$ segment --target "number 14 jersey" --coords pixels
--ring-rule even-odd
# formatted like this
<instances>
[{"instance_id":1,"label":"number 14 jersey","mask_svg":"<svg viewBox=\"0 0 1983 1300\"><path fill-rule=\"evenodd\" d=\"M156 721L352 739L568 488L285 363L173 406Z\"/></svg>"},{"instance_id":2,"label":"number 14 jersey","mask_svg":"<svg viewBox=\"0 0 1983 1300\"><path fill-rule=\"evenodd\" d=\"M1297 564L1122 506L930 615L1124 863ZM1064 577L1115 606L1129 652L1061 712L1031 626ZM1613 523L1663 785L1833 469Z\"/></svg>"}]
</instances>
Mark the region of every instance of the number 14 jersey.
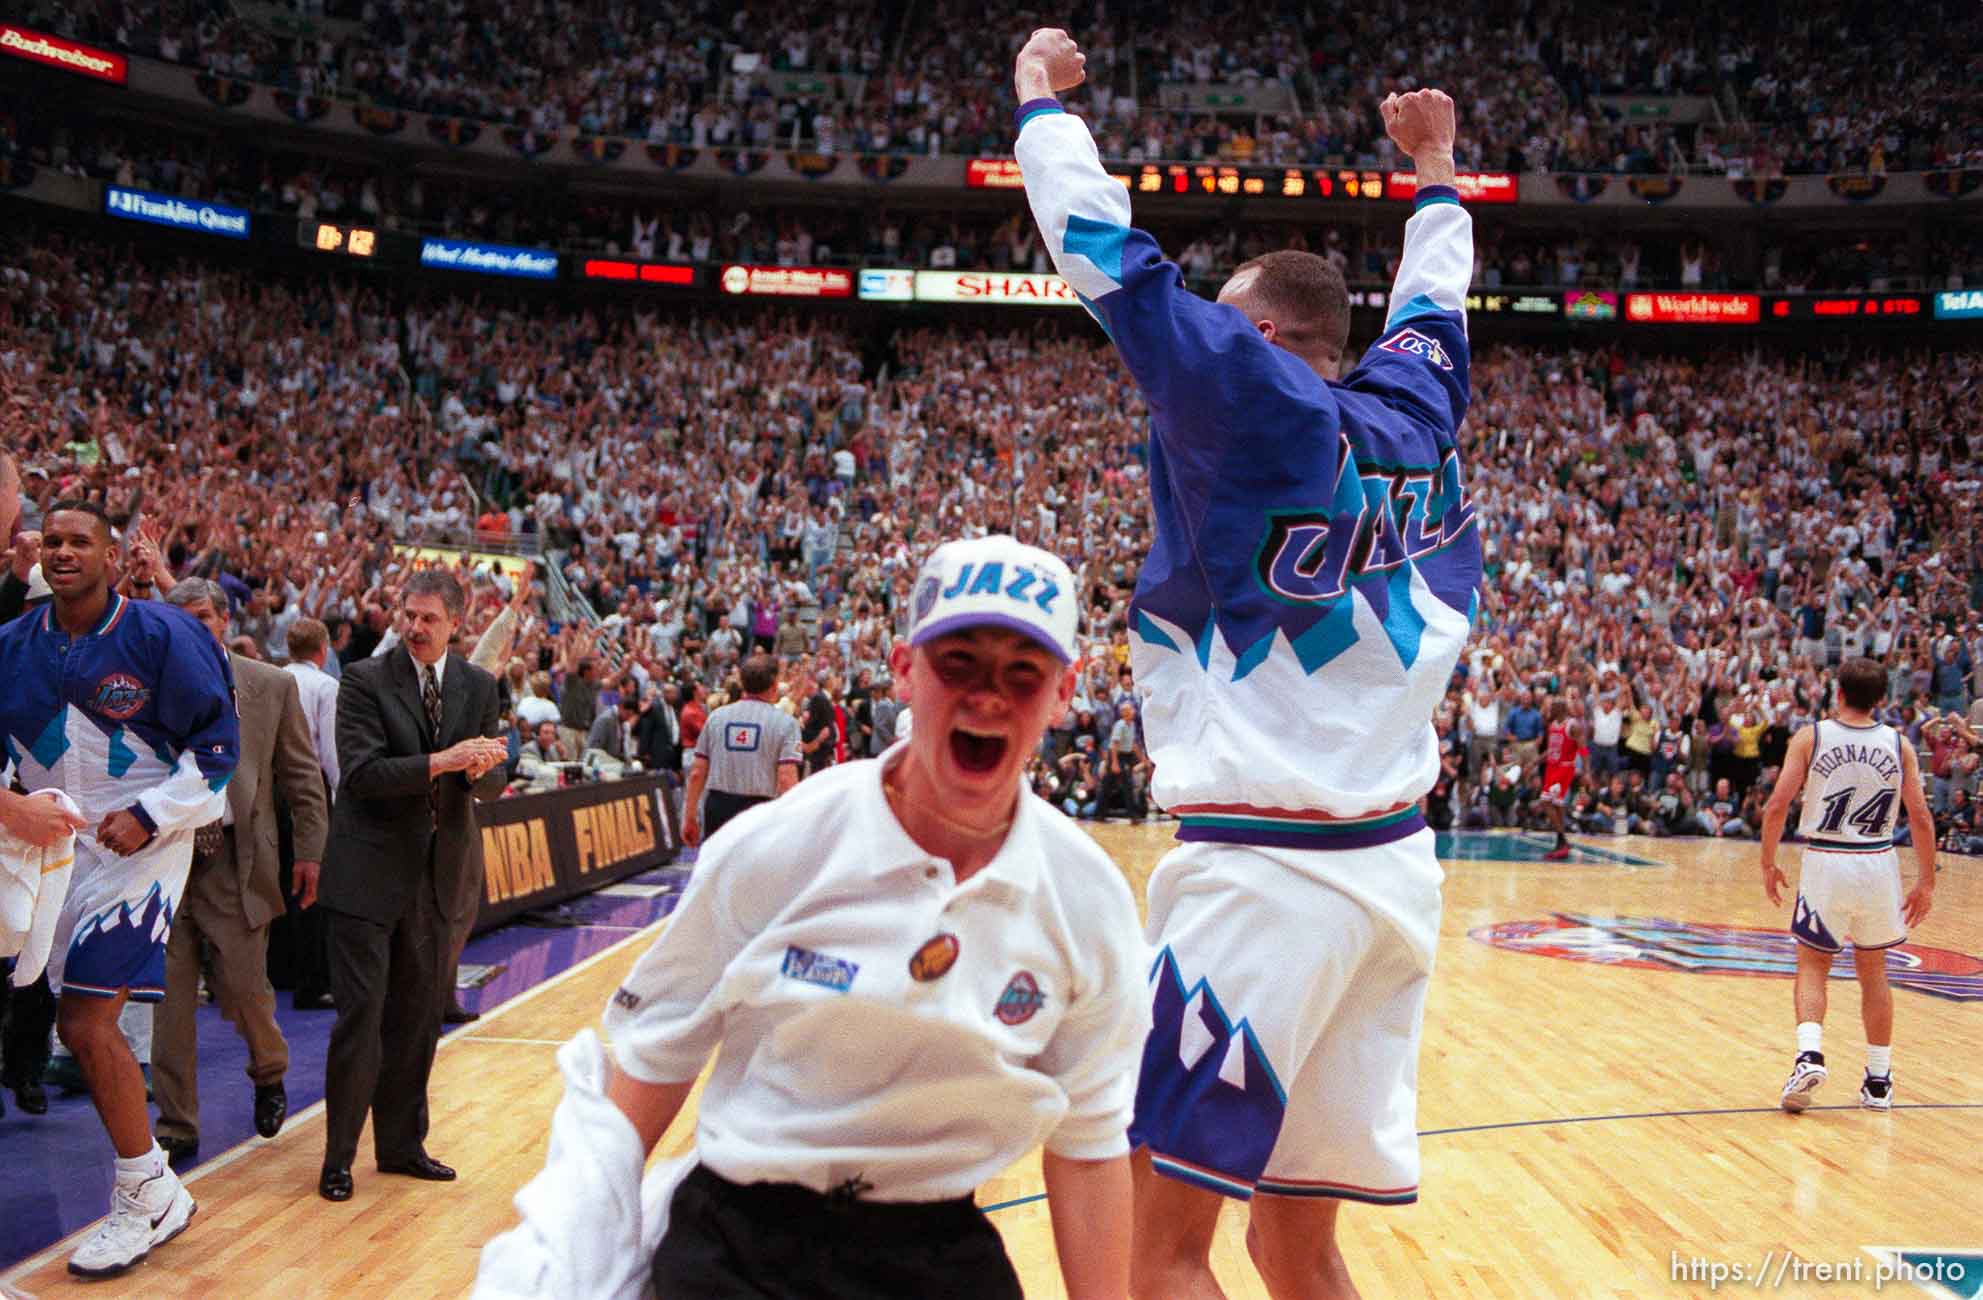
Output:
<instances>
[{"instance_id":1,"label":"number 14 jersey","mask_svg":"<svg viewBox=\"0 0 1983 1300\"><path fill-rule=\"evenodd\" d=\"M1814 743L1804 788L1804 807L1800 825L1810 846L1834 850L1878 851L1891 847L1903 767L1898 735L1892 727L1881 724L1857 726L1826 718L1814 724Z\"/></svg>"}]
</instances>

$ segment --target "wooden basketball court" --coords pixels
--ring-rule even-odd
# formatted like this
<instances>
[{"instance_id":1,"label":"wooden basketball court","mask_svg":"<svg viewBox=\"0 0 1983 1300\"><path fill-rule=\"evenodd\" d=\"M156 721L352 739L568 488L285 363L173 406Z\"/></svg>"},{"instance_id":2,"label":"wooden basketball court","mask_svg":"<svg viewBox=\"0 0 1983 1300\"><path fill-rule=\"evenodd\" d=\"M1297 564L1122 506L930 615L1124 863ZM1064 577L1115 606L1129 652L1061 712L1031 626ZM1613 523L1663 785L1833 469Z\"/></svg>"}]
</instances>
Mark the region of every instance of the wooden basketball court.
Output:
<instances>
[{"instance_id":1,"label":"wooden basketball court","mask_svg":"<svg viewBox=\"0 0 1983 1300\"><path fill-rule=\"evenodd\" d=\"M1720 1291L1826 1296L1874 1294L1875 1247L1983 1251L1983 1081L1983 861L1947 858L1933 914L1909 945L1971 956L1971 960L1901 950L1911 976L1937 993L1896 987L1895 1111L1876 1115L1855 1106L1863 1053L1856 985L1834 980L1825 1048L1834 1074L1807 1115L1792 1118L1774 1106L1793 1052L1791 994L1780 938L1742 932L1786 923L1761 895L1754 843L1593 839L1571 864L1541 863L1541 837L1463 836L1448 857L1444 931L1428 1013L1422 1066L1423 1200L1407 1208L1346 1207L1344 1249L1365 1296L1666 1297L1709 1294L1713 1266L1746 1270ZM354 1202L330 1206L314 1193L323 1140L321 1105L295 1116L277 1140L249 1144L203 1168L190 1184L202 1207L190 1230L125 1279L86 1286L90 1296L458 1296L472 1280L481 1243L513 1222L510 1195L540 1167L559 1090L555 1047L598 1014L651 935L643 933L500 1008L444 1042L434 1071L432 1152L460 1170L462 1182L441 1186L379 1176L361 1153ZM1061 1297L1036 1156L982 1189L1033 1297ZM1170 842L1169 825L1099 826L1093 831L1139 888ZM1244 1207L1229 1203L1215 1264L1233 1297L1265 1296L1244 1256ZM72 1241L28 1263L7 1280L42 1297L83 1292L62 1269ZM661 1145L672 1154L691 1142L693 1103ZM1982 1256L1950 1295L1976 1295Z\"/></svg>"}]
</instances>

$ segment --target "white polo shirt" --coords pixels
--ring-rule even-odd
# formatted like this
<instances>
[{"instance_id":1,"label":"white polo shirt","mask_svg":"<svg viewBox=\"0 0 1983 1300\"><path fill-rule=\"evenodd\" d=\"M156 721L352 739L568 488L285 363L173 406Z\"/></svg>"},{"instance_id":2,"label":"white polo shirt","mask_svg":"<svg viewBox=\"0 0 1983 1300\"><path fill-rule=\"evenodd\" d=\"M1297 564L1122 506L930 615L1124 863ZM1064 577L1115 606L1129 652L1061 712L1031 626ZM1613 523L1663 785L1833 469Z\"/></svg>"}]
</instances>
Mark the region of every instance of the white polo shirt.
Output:
<instances>
[{"instance_id":1,"label":"white polo shirt","mask_svg":"<svg viewBox=\"0 0 1983 1300\"><path fill-rule=\"evenodd\" d=\"M950 864L921 850L897 822L881 790L881 773L905 754L899 743L878 759L837 765L738 817L708 847L666 930L635 966L604 1016L620 1070L649 1083L693 1080L718 1044L722 1049L700 1104L696 1147L703 1163L732 1182L794 1182L824 1193L858 1179L878 1201L929 1201L963 1197L1041 1143L1063 1158L1098 1160L1124 1154L1144 1041L1149 1028L1148 955L1130 888L1108 856L1066 817L1025 793L998 856L959 887Z\"/></svg>"}]
</instances>

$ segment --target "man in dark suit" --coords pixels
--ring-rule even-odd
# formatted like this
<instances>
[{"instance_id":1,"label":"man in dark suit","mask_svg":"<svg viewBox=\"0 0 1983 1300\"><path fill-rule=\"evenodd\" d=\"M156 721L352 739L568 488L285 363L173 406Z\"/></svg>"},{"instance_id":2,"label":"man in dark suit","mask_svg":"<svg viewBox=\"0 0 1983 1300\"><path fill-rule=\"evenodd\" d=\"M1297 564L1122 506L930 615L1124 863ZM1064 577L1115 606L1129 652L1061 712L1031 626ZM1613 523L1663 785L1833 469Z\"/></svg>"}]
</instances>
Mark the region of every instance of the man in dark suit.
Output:
<instances>
[{"instance_id":1,"label":"man in dark suit","mask_svg":"<svg viewBox=\"0 0 1983 1300\"><path fill-rule=\"evenodd\" d=\"M662 776L671 822L679 826L680 821L682 734L679 713L680 692L676 684L670 681L660 687L658 695L651 686L648 691L648 703L637 724L635 732L639 757L645 770Z\"/></svg>"},{"instance_id":2,"label":"man in dark suit","mask_svg":"<svg viewBox=\"0 0 1983 1300\"><path fill-rule=\"evenodd\" d=\"M327 912L332 991L337 1013L326 1068L327 1136L318 1192L328 1200L347 1201L353 1193L351 1166L368 1109L372 1115L379 1171L438 1181L453 1180L455 1172L426 1154L426 1092L450 976L450 914L476 859L473 800L500 794L506 747L496 734L500 715L496 680L447 648L464 611L461 587L451 575L429 569L410 576L400 597L401 644L386 654L346 666L338 695L337 746L342 774L318 896Z\"/></svg>"},{"instance_id":3,"label":"man in dark suit","mask_svg":"<svg viewBox=\"0 0 1983 1300\"><path fill-rule=\"evenodd\" d=\"M256 1132L272 1139L288 1114L284 1079L289 1061L288 1045L276 1021L274 993L266 971L271 921L283 914L277 827L277 791L292 816L299 890L310 891L317 877L328 821L328 803L295 679L283 670L232 655L241 738L240 761L226 790L227 810L222 820L197 831L193 865L166 951L166 995L156 1016L153 1058L157 1106L156 1141L172 1157L188 1157L199 1148L196 1018L201 942L212 946L215 1000L248 1045ZM229 604L225 591L211 579L181 578L165 599L190 614L225 644Z\"/></svg>"},{"instance_id":4,"label":"man in dark suit","mask_svg":"<svg viewBox=\"0 0 1983 1300\"><path fill-rule=\"evenodd\" d=\"M638 756L635 730L640 708L637 698L629 694L620 696L613 709L601 712L595 719L587 737L587 751L597 751L616 761L624 763L635 760Z\"/></svg>"},{"instance_id":5,"label":"man in dark suit","mask_svg":"<svg viewBox=\"0 0 1983 1300\"><path fill-rule=\"evenodd\" d=\"M676 710L680 693L673 681L661 686L657 696L650 687L650 698L636 725L635 731L639 756L644 768L651 772L680 774L681 738L679 718Z\"/></svg>"}]
</instances>

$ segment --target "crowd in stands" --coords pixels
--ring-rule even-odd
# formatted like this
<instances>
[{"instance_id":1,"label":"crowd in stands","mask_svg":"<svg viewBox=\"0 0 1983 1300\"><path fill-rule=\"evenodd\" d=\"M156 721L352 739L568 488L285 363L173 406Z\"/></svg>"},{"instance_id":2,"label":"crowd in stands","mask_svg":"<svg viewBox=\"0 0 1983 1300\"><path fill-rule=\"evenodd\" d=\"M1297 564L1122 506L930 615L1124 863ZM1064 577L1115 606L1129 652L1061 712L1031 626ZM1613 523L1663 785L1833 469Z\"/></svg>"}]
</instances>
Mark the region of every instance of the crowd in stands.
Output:
<instances>
[{"instance_id":1,"label":"crowd in stands","mask_svg":"<svg viewBox=\"0 0 1983 1300\"><path fill-rule=\"evenodd\" d=\"M1890 665L1886 718L1923 750L1938 812L1974 799L1983 698L1983 475L1973 401L1983 367L1976 355L1793 359L1754 353L1691 361L1497 349L1475 360L1475 402L1466 427L1470 489L1489 527L1488 597L1475 641L1440 718L1446 766L1428 810L1440 825L1518 825L1538 814L1544 729L1558 718L1574 723L1585 758L1569 812L1585 831L1754 836L1788 738L1827 707L1826 669L1864 653Z\"/></svg>"},{"instance_id":2,"label":"crowd in stands","mask_svg":"<svg viewBox=\"0 0 1983 1300\"><path fill-rule=\"evenodd\" d=\"M1027 213L1015 205L989 210L842 209L764 205L727 209L707 199L663 203L544 187L505 186L265 149L251 138L224 133L207 136L76 113L56 117L23 97L0 95L0 158L17 157L102 180L311 219L361 221L392 229L531 244L673 262L899 266L1044 272L1052 269ZM1806 232L1766 243L1756 261L1708 236L1653 231L1618 238L1527 226L1481 232L1475 277L1477 287L1579 287L1798 291L1952 289L1983 282L1983 252L1972 238L1934 231L1917 254L1903 231ZM1263 223L1168 219L1159 214L1144 222L1195 281L1216 281L1253 256L1284 246L1329 255L1353 284L1388 284L1401 251L1391 222Z\"/></svg>"},{"instance_id":3,"label":"crowd in stands","mask_svg":"<svg viewBox=\"0 0 1983 1300\"><path fill-rule=\"evenodd\" d=\"M157 0L28 4L24 19L59 33L309 95L351 98L383 107L482 119L539 132L603 133L694 147L806 147L829 151L985 154L1010 151L1010 56L1034 25L1065 25L1089 46L1091 84L1070 102L1094 121L1105 154L1121 157L1383 166L1395 162L1371 106L1389 90L1438 84L1461 103L1460 165L1492 170L1748 175L1893 171L1983 165L1983 96L1968 61L1983 41L1983 15L1968 0L1926 0L1900 19L1849 0L1819 0L1792 8L1665 0L1649 8L1512 0L1443 11L1392 0L1365 3L1143 6L1127 13L1095 3L1002 15L995 25L966 0L915 0L817 8L678 0L619 7L555 0L481 23L460 3L432 7L401 0L337 0L287 28L258 26L222 4ZM1170 87L1279 87L1291 106L1167 105ZM1651 97L1669 107L1637 114L1621 101ZM1866 76L1866 51L1878 50L1880 76ZM792 86L765 73L809 73Z\"/></svg>"},{"instance_id":4,"label":"crowd in stands","mask_svg":"<svg viewBox=\"0 0 1983 1300\"><path fill-rule=\"evenodd\" d=\"M1004 529L1065 555L1080 578L1089 648L1075 710L1055 724L1034 775L1039 790L1080 814L1152 812L1127 658L1127 606L1147 536L1143 405L1105 341L1077 321L1020 333L908 330L865 344L832 318L734 311L698 318L461 296L323 275L280 279L22 228L0 235L0 437L23 461L30 510L59 496L99 493L172 574L216 577L235 599L235 633L256 654L280 658L297 617L321 618L347 661L386 641L397 586L418 562L394 542L480 530L482 543L542 553L558 572L526 594L500 660L520 724L553 710L578 741L619 697L700 710L735 691L739 656L756 646L780 655L793 708L824 695L837 713L835 749L866 753L915 564L933 538ZM1924 750L1938 807L1973 833L1983 693L1983 440L1980 354L1720 352L1709 357L1483 346L1462 448L1490 559L1477 636L1438 721L1448 760L1430 809L1440 825L1514 825L1535 814L1538 721L1561 711L1590 750L1572 810L1579 827L1750 834L1788 734L1822 707L1825 668L1865 651L1892 665L1888 715ZM464 635L471 645L517 593L499 567L460 562L473 594ZM590 615L548 599L565 586L585 598Z\"/></svg>"}]
</instances>

